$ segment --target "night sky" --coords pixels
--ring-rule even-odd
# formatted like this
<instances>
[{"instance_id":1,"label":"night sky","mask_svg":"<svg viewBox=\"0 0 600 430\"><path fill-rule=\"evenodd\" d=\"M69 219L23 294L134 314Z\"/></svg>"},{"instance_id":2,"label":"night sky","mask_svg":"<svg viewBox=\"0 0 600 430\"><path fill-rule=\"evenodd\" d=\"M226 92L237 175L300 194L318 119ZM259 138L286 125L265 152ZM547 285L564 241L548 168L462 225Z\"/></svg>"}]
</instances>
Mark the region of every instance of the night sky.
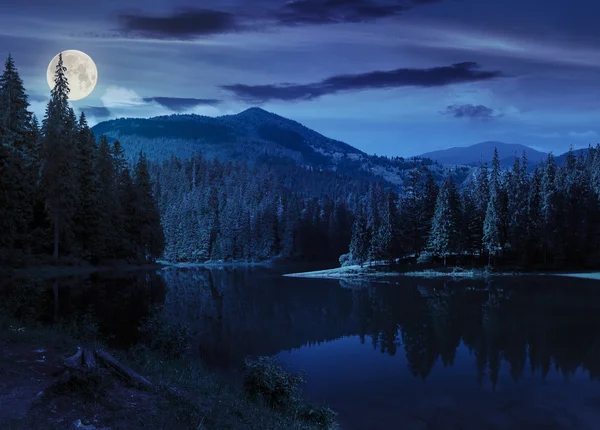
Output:
<instances>
[{"instance_id":1,"label":"night sky","mask_svg":"<svg viewBox=\"0 0 600 430\"><path fill-rule=\"evenodd\" d=\"M145 117L175 113L195 113L213 116L235 113L254 105L298 121L330 137L340 139L369 153L407 156L452 146L463 146L489 140L523 144L562 154L571 144L577 148L600 142L600 2L594 0L301 0L290 2L275 0L105 0L92 2L67 0L4 1L0 4L0 55L12 54L28 91L33 110L41 120L49 93L45 72L52 57L64 49L78 49L92 56L99 69L99 84L88 98L72 103L76 111L85 110L91 123L117 117Z\"/></svg>"}]
</instances>

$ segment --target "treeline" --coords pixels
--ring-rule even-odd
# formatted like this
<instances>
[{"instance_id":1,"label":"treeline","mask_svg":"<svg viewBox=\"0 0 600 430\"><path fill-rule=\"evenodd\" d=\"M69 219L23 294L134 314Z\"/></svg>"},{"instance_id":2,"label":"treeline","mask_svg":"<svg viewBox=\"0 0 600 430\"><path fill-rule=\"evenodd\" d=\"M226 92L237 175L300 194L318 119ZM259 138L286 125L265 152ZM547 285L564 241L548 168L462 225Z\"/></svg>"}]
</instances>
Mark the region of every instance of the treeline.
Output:
<instances>
[{"instance_id":1,"label":"treeline","mask_svg":"<svg viewBox=\"0 0 600 430\"><path fill-rule=\"evenodd\" d=\"M28 99L13 60L9 55L0 82L0 264L22 264L32 261L30 257L52 254L54 262L64 257L95 262L117 259L139 262L152 261L162 254L164 238L146 159L141 153L133 171L126 162L119 142L110 144L104 136L97 142L87 123L83 112L78 120L68 102L69 87L65 74L66 70L60 56L55 75L55 83L41 127L29 109Z\"/></svg>"},{"instance_id":2,"label":"treeline","mask_svg":"<svg viewBox=\"0 0 600 430\"><path fill-rule=\"evenodd\" d=\"M335 260L348 250L352 220L352 205L343 198L334 199L325 195L319 198L292 192L281 184L292 180L278 175L276 170L265 165L251 166L245 163L226 163L216 160L208 160L199 155L185 161L173 158L153 167L153 174L156 178L158 200L166 238L165 258L171 261L204 261L213 260L236 261L263 261L276 257L287 259ZM348 193L357 199L359 194Z\"/></svg>"},{"instance_id":3,"label":"treeline","mask_svg":"<svg viewBox=\"0 0 600 430\"><path fill-rule=\"evenodd\" d=\"M532 175L528 174L526 154L521 157L516 156L512 170L501 170L497 150L490 169L485 163L475 171L474 176L462 190L458 189L451 170L441 186L437 186L426 165L414 170L405 185L402 196L376 187L361 199L353 227L350 254L342 258L342 262L362 262L376 260L391 260L397 257L413 255L417 257L431 255L441 258L446 265L446 258L451 255L462 261L469 260L486 264L511 263L527 266L543 265L552 266L590 267L600 265L600 146L576 155L570 150L563 165L558 166L552 154L542 163L536 167Z\"/></svg>"}]
</instances>

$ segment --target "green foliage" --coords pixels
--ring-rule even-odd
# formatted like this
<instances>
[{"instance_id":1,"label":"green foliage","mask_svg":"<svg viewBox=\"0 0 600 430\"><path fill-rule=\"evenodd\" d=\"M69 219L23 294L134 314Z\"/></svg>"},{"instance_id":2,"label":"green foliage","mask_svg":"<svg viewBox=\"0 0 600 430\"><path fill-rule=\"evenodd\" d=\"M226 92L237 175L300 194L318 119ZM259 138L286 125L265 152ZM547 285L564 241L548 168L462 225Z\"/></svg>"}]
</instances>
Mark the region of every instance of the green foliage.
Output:
<instances>
[{"instance_id":1,"label":"green foliage","mask_svg":"<svg viewBox=\"0 0 600 430\"><path fill-rule=\"evenodd\" d=\"M186 355L191 346L192 338L189 328L184 323L171 324L166 321L162 315L158 307L152 311L150 315L142 324L139 329L143 337L144 342L152 349L168 359L178 359Z\"/></svg>"},{"instance_id":2,"label":"green foliage","mask_svg":"<svg viewBox=\"0 0 600 430\"><path fill-rule=\"evenodd\" d=\"M292 375L285 371L276 359L271 357L259 357L255 360L247 358L244 362L245 367L244 386L246 392L252 399L261 399L265 404L271 408L280 410L289 407L294 403L299 401L301 393L300 387L305 381L302 375Z\"/></svg>"},{"instance_id":3,"label":"green foliage","mask_svg":"<svg viewBox=\"0 0 600 430\"><path fill-rule=\"evenodd\" d=\"M22 279L11 284L1 286L4 290L0 302L0 312L3 316L12 318L23 324L32 324L38 321L41 314L42 316L48 303L47 296L47 291L40 280L28 279Z\"/></svg>"},{"instance_id":4,"label":"green foliage","mask_svg":"<svg viewBox=\"0 0 600 430\"><path fill-rule=\"evenodd\" d=\"M299 418L304 421L311 424L323 429L336 429L337 427L336 418L338 414L329 407L314 407L308 406L299 411Z\"/></svg>"},{"instance_id":5,"label":"green foliage","mask_svg":"<svg viewBox=\"0 0 600 430\"><path fill-rule=\"evenodd\" d=\"M93 308L90 307L84 312L69 316L67 319L63 319L57 323L58 327L72 338L86 343L97 342L100 337L100 326L98 318L95 316Z\"/></svg>"}]
</instances>

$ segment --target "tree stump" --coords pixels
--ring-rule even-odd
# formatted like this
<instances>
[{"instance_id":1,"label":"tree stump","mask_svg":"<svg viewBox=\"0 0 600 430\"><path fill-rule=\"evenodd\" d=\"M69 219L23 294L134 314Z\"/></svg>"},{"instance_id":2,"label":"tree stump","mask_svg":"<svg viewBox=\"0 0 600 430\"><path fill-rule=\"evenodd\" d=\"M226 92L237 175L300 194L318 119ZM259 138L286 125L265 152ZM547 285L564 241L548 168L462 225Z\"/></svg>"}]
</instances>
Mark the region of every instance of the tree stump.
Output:
<instances>
[{"instance_id":1,"label":"tree stump","mask_svg":"<svg viewBox=\"0 0 600 430\"><path fill-rule=\"evenodd\" d=\"M61 377L61 381L66 381L75 375L83 373L88 374L99 369L99 362L111 372L121 379L137 387L153 390L155 388L152 383L129 367L121 363L107 352L100 349L91 350L89 348L77 346L77 352L63 361L64 366L67 368Z\"/></svg>"}]
</instances>

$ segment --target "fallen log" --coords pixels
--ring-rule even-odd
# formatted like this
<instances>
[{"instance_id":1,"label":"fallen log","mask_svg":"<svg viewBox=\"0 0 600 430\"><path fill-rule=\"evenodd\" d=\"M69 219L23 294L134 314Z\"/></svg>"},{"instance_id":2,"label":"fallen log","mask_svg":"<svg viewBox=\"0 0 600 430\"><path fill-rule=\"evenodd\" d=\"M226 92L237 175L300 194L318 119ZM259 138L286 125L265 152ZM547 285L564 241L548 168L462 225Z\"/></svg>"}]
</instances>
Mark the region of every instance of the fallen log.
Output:
<instances>
[{"instance_id":1,"label":"fallen log","mask_svg":"<svg viewBox=\"0 0 600 430\"><path fill-rule=\"evenodd\" d=\"M105 365L110 368L122 377L134 384L149 389L155 389L152 383L129 367L121 363L111 355L105 351L98 349L96 351L96 357Z\"/></svg>"},{"instance_id":2,"label":"fallen log","mask_svg":"<svg viewBox=\"0 0 600 430\"><path fill-rule=\"evenodd\" d=\"M84 347L83 352L83 360L84 364L87 368L88 369L92 369L97 367L97 365L93 351L90 350Z\"/></svg>"},{"instance_id":3,"label":"fallen log","mask_svg":"<svg viewBox=\"0 0 600 430\"><path fill-rule=\"evenodd\" d=\"M63 361L64 365L72 369L77 369L81 367L83 359L83 352L81 347L77 347L77 352L73 355L67 358Z\"/></svg>"}]
</instances>

